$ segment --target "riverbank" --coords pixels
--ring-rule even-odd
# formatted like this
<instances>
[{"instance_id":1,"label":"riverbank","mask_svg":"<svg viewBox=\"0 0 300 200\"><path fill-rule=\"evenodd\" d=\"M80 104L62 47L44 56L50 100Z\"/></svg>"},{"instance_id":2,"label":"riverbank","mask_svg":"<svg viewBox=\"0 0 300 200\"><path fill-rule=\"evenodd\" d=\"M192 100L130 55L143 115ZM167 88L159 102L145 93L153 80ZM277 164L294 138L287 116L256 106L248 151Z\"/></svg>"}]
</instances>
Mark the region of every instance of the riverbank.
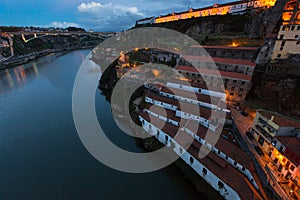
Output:
<instances>
[{"instance_id":1,"label":"riverbank","mask_svg":"<svg viewBox=\"0 0 300 200\"><path fill-rule=\"evenodd\" d=\"M58 56L66 54L72 51L77 50L91 49L95 47L94 44L93 46L89 46L77 48L59 49L51 49L45 50L38 52L32 53L14 58L13 58L0 62L0 70L1 70L13 67L20 65L25 64L32 61L37 60L40 58L50 55L53 53L58 54Z\"/></svg>"}]
</instances>

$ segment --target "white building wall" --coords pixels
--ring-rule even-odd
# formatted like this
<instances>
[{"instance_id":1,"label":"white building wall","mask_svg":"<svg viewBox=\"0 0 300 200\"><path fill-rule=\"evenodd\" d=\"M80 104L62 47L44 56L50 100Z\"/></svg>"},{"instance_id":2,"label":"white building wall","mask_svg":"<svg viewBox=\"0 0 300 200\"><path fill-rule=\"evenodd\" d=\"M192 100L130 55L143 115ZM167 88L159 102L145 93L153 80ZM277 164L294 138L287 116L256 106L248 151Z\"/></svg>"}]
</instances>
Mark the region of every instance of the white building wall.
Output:
<instances>
[{"instance_id":1,"label":"white building wall","mask_svg":"<svg viewBox=\"0 0 300 200\"><path fill-rule=\"evenodd\" d=\"M154 117L158 117L157 118L169 123L170 123L176 126L180 126L180 123L176 121L165 117L157 114L147 109L144 109L144 111L154 116Z\"/></svg>"},{"instance_id":2,"label":"white building wall","mask_svg":"<svg viewBox=\"0 0 300 200\"><path fill-rule=\"evenodd\" d=\"M216 97L218 97L224 100L226 100L226 94L224 93L208 90L200 88L198 88L190 86L184 85L168 82L167 81L167 86L170 87L178 89L182 89L183 90L197 93L206 95Z\"/></svg>"},{"instance_id":3,"label":"white building wall","mask_svg":"<svg viewBox=\"0 0 300 200\"><path fill-rule=\"evenodd\" d=\"M195 100L184 97L183 97L176 95L163 92L160 92L159 91L160 95L170 98L176 99L180 101L190 103L201 106L206 107L212 109L218 109L218 106L211 104Z\"/></svg>"},{"instance_id":4,"label":"white building wall","mask_svg":"<svg viewBox=\"0 0 300 200\"><path fill-rule=\"evenodd\" d=\"M224 153L207 142L203 139L198 136L187 128L184 128L185 132L190 135L195 139L201 144L206 147L213 152L219 157L226 161L227 162L232 166L238 170L246 176L254 186L254 187L258 189L258 187L250 171L242 165L229 156Z\"/></svg>"},{"instance_id":5,"label":"white building wall","mask_svg":"<svg viewBox=\"0 0 300 200\"><path fill-rule=\"evenodd\" d=\"M175 111L176 109L177 111L177 106L176 106L166 103L151 99L152 98L146 97L145 100L147 103L150 103L164 108Z\"/></svg>"},{"instance_id":6,"label":"white building wall","mask_svg":"<svg viewBox=\"0 0 300 200\"><path fill-rule=\"evenodd\" d=\"M225 199L232 200L239 200L240 198L237 192L228 185L225 183L218 177L208 169L204 166L195 158L181 147L176 141L167 134L151 124L144 119L140 116L140 121L144 121L143 126L144 130L148 132L151 135L156 135L156 138L163 144L171 148L171 144L172 142L175 146L173 150L177 155L178 155L190 166L209 184L222 195ZM221 182L224 186L223 188L219 188L219 182ZM190 161L191 157L193 160L192 164ZM206 171L206 175L203 171L204 168ZM150 124L151 128L148 128ZM167 137L168 140L166 140L166 135Z\"/></svg>"}]
</instances>

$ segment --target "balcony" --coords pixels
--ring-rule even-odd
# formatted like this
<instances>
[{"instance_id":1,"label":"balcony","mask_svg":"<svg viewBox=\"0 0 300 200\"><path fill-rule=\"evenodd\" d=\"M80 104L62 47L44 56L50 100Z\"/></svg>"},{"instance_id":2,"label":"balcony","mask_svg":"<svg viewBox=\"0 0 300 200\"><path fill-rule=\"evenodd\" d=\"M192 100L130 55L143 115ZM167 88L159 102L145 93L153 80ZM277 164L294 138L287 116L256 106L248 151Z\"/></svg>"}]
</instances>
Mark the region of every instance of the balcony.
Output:
<instances>
[{"instance_id":1,"label":"balcony","mask_svg":"<svg viewBox=\"0 0 300 200\"><path fill-rule=\"evenodd\" d=\"M270 134L263 128L259 125L255 125L255 127L254 127L256 130L267 138L271 140L272 140L272 135Z\"/></svg>"}]
</instances>

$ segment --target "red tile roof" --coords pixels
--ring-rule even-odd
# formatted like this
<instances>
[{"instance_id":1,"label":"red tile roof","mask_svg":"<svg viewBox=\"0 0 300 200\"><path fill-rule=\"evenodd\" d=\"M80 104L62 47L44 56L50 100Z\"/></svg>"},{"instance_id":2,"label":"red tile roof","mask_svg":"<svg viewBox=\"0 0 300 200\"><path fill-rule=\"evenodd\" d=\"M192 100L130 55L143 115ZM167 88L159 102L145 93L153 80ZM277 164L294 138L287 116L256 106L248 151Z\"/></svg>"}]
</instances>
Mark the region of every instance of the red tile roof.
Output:
<instances>
[{"instance_id":1,"label":"red tile roof","mask_svg":"<svg viewBox=\"0 0 300 200\"><path fill-rule=\"evenodd\" d=\"M204 46L200 45L192 45L191 48L197 48L212 49L223 49L238 50L253 51L255 51L259 49L259 47L245 47L239 46L235 47L231 46L212 46L202 45Z\"/></svg>"},{"instance_id":2,"label":"red tile roof","mask_svg":"<svg viewBox=\"0 0 300 200\"><path fill-rule=\"evenodd\" d=\"M183 71L185 71L199 74L208 75L217 76L222 75L220 76L232 79L238 79L242 80L249 81L251 80L251 76L246 75L238 73L230 72L221 71L217 70L205 69L201 68L197 68L186 66L180 66L176 67L176 70Z\"/></svg>"},{"instance_id":3,"label":"red tile roof","mask_svg":"<svg viewBox=\"0 0 300 200\"><path fill-rule=\"evenodd\" d=\"M212 57L200 56L184 55L184 59L186 59L188 61L195 61L212 62L225 64L236 65L243 65L255 67L256 65L256 64L250 61L246 60L232 59L226 58Z\"/></svg>"},{"instance_id":4,"label":"red tile roof","mask_svg":"<svg viewBox=\"0 0 300 200\"><path fill-rule=\"evenodd\" d=\"M295 119L290 118L274 112L262 110L258 110L259 113L268 119L271 120L272 116L274 116L273 122L279 126L284 127L291 127L300 128L300 121L299 121Z\"/></svg>"},{"instance_id":5,"label":"red tile roof","mask_svg":"<svg viewBox=\"0 0 300 200\"><path fill-rule=\"evenodd\" d=\"M161 107L155 105L149 104L145 104L147 105L143 108L150 110L150 111L155 113L159 115L170 119L180 123L180 122L182 119L176 116L175 117L175 112L171 110L167 109L165 109Z\"/></svg>"},{"instance_id":6,"label":"red tile roof","mask_svg":"<svg viewBox=\"0 0 300 200\"><path fill-rule=\"evenodd\" d=\"M217 133L213 132L199 124L195 122L190 120L187 124L186 127L190 130L194 132L200 137L210 143L209 141L213 142L217 140L215 147L241 164L246 168L250 169L254 169L254 167L250 157L243 151L237 146L229 141L221 137L221 135L218 136ZM197 129L199 130L194 130Z\"/></svg>"},{"instance_id":7,"label":"red tile roof","mask_svg":"<svg viewBox=\"0 0 300 200\"><path fill-rule=\"evenodd\" d=\"M155 94L151 92L147 92L145 96L151 98L151 99L166 103L176 106L179 106L178 101L174 99L167 98L160 95Z\"/></svg>"},{"instance_id":8,"label":"red tile roof","mask_svg":"<svg viewBox=\"0 0 300 200\"><path fill-rule=\"evenodd\" d=\"M178 127L171 125L165 125L162 130L173 138L175 137L175 140L184 147L188 147L187 151L194 157L209 170L215 174L218 177L225 183L235 190L239 195L241 199L262 199L258 193L252 185L245 176L225 161L216 155L212 151L205 157L201 159L199 157L199 152L201 155L201 144L190 136L181 130L178 131ZM161 126L161 124L165 122L156 118L150 122L157 127ZM229 150L232 146L226 146ZM189 146L189 145L192 140L192 144ZM142 114L142 116L146 114Z\"/></svg>"},{"instance_id":9,"label":"red tile roof","mask_svg":"<svg viewBox=\"0 0 300 200\"><path fill-rule=\"evenodd\" d=\"M218 105L220 98L212 96L210 96L202 94L195 93L187 91L180 89L173 88L164 86L163 88L162 86L160 91L166 93L174 95L172 94L174 94L178 96L185 97L193 100L197 100L202 102L206 102L206 103Z\"/></svg>"},{"instance_id":10,"label":"red tile roof","mask_svg":"<svg viewBox=\"0 0 300 200\"><path fill-rule=\"evenodd\" d=\"M178 108L178 110L182 111L186 113L193 114L191 115L199 116L208 120L210 119L211 115L211 110L207 108L203 107L193 104L182 102L180 102L180 104Z\"/></svg>"},{"instance_id":11,"label":"red tile roof","mask_svg":"<svg viewBox=\"0 0 300 200\"><path fill-rule=\"evenodd\" d=\"M208 89L208 87L205 83L201 84L199 83L189 82L177 79L173 79L175 80L172 80L172 84L173 83L189 86L193 87L198 88L214 91L224 93L225 95L225 89L220 86L221 87L215 86L211 86L210 84Z\"/></svg>"}]
</instances>

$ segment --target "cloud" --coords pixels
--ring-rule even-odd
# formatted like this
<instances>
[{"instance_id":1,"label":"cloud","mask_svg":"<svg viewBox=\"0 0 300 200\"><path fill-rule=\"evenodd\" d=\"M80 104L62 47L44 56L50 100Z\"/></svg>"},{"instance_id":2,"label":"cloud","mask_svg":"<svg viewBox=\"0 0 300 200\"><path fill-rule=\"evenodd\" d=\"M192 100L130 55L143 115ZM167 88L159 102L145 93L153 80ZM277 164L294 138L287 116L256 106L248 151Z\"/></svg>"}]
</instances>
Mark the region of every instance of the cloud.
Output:
<instances>
[{"instance_id":1,"label":"cloud","mask_svg":"<svg viewBox=\"0 0 300 200\"><path fill-rule=\"evenodd\" d=\"M97 2L92 1L88 3L82 3L77 7L79 12L81 15L80 20L84 26L90 27L94 29L105 31L117 30L117 31L126 29L134 25L136 20L141 18L145 15L135 6L127 6L120 4L108 3L104 4Z\"/></svg>"},{"instance_id":2,"label":"cloud","mask_svg":"<svg viewBox=\"0 0 300 200\"><path fill-rule=\"evenodd\" d=\"M101 0L107 2L105 3L93 1L81 3L77 6L77 10L79 13L79 18L80 24L87 28L91 28L98 31L118 31L125 30L135 25L135 21L142 18L163 15L168 14L173 12L177 12L186 11L190 7L194 8L194 9L213 5L213 3L225 3L233 0L213 0L215 1L207 0L177 0L170 3L164 0L128 0L124 1L118 0Z\"/></svg>"},{"instance_id":3,"label":"cloud","mask_svg":"<svg viewBox=\"0 0 300 200\"><path fill-rule=\"evenodd\" d=\"M73 27L80 27L80 25L76 23L70 22L53 22L49 25L52 27L62 28Z\"/></svg>"}]
</instances>

